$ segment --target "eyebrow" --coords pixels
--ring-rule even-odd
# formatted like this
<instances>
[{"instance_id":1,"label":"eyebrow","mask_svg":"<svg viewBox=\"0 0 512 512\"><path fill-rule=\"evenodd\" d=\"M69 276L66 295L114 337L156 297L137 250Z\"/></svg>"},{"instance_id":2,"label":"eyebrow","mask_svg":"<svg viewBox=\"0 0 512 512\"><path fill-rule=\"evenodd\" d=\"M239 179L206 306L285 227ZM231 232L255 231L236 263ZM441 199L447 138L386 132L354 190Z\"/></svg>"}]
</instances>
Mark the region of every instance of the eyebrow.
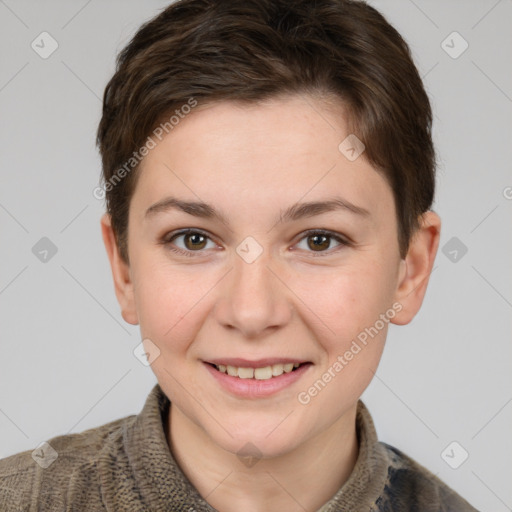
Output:
<instances>
[{"instance_id":1,"label":"eyebrow","mask_svg":"<svg viewBox=\"0 0 512 512\"><path fill-rule=\"evenodd\" d=\"M336 197L329 200L297 203L288 208L283 212L281 209L280 222L286 222L295 221L300 219L314 216L329 212L341 210L363 218L367 218L371 215L369 210L356 205L345 199ZM227 225L230 225L225 216L209 204L199 201L185 201L172 197L167 197L149 207L144 214L146 219L158 213L165 212L172 210L178 210L196 217L218 220Z\"/></svg>"}]
</instances>

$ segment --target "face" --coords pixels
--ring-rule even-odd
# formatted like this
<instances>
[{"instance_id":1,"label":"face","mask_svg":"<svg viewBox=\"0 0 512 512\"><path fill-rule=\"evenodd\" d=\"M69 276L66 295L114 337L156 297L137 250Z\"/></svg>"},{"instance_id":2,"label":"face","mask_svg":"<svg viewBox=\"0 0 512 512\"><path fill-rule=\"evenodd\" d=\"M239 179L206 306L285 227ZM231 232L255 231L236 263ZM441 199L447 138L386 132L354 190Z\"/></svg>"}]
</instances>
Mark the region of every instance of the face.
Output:
<instances>
[{"instance_id":1,"label":"face","mask_svg":"<svg viewBox=\"0 0 512 512\"><path fill-rule=\"evenodd\" d=\"M249 440L266 456L284 454L337 425L347 416L370 381L381 357L389 322L406 323L404 308L406 263L400 259L393 193L385 179L361 156L352 162L338 149L348 134L341 105L335 108L313 97L290 96L251 106L224 102L194 109L144 159L129 211L128 250L131 265L124 267L124 284L116 287L126 321L139 324L148 352L158 354L151 366L164 392L182 417L199 427L214 444L236 454Z\"/></svg>"}]
</instances>

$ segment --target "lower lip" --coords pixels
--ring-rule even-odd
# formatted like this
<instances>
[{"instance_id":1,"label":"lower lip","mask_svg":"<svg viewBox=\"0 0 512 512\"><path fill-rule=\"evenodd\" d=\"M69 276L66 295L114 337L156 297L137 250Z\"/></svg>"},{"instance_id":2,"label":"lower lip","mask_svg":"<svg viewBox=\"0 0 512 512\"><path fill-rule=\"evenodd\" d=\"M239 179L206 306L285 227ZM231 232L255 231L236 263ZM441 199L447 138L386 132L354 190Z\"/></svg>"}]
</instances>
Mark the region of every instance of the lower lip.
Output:
<instances>
[{"instance_id":1,"label":"lower lip","mask_svg":"<svg viewBox=\"0 0 512 512\"><path fill-rule=\"evenodd\" d=\"M234 377L220 371L208 363L204 363L205 367L210 373L225 390L237 396L245 398L261 398L273 395L290 386L301 378L311 365L311 363L303 364L293 371L288 373L284 373L279 376L266 380L250 379L242 379L238 377Z\"/></svg>"}]
</instances>

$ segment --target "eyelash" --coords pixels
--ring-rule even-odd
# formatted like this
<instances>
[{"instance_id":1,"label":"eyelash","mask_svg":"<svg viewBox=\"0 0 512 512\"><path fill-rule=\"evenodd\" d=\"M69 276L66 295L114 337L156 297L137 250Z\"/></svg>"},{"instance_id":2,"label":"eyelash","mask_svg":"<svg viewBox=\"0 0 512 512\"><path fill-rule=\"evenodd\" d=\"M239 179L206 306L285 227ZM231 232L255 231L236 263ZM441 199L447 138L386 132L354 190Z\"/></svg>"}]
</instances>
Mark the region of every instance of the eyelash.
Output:
<instances>
[{"instance_id":1,"label":"eyelash","mask_svg":"<svg viewBox=\"0 0 512 512\"><path fill-rule=\"evenodd\" d=\"M334 240L341 245L336 248L323 251L306 251L311 252L313 257L321 257L330 255L333 252L345 246L349 247L353 246L353 243L346 239L341 237L335 233L327 230L309 230L303 233L302 236L297 243L298 243L304 239L316 235L325 236ZM192 251L188 251L172 246L172 242L178 237L190 234L196 234L201 235L211 240L210 236L206 233L198 229L185 229L167 236L160 242L171 251L180 255L191 257L195 257L194 253L199 253L204 251L202 250Z\"/></svg>"}]
</instances>

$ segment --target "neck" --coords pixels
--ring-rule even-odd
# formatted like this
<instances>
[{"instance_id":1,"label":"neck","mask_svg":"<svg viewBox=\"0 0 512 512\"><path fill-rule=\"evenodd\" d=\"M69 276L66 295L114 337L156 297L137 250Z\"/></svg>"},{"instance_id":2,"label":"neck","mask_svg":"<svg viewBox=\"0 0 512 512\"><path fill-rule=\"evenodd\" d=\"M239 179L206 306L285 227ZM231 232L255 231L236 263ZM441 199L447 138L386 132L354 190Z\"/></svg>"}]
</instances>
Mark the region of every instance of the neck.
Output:
<instances>
[{"instance_id":1,"label":"neck","mask_svg":"<svg viewBox=\"0 0 512 512\"><path fill-rule=\"evenodd\" d=\"M316 511L332 497L348 479L357 459L358 445L355 424L356 404L328 429L309 439L286 454L271 458L264 458L244 466L237 455L227 451L218 445L199 427L172 404L169 411L167 438L172 454L183 472L205 500L219 512L232 512L243 510L250 512L279 512L286 510L291 512Z\"/></svg>"}]
</instances>

